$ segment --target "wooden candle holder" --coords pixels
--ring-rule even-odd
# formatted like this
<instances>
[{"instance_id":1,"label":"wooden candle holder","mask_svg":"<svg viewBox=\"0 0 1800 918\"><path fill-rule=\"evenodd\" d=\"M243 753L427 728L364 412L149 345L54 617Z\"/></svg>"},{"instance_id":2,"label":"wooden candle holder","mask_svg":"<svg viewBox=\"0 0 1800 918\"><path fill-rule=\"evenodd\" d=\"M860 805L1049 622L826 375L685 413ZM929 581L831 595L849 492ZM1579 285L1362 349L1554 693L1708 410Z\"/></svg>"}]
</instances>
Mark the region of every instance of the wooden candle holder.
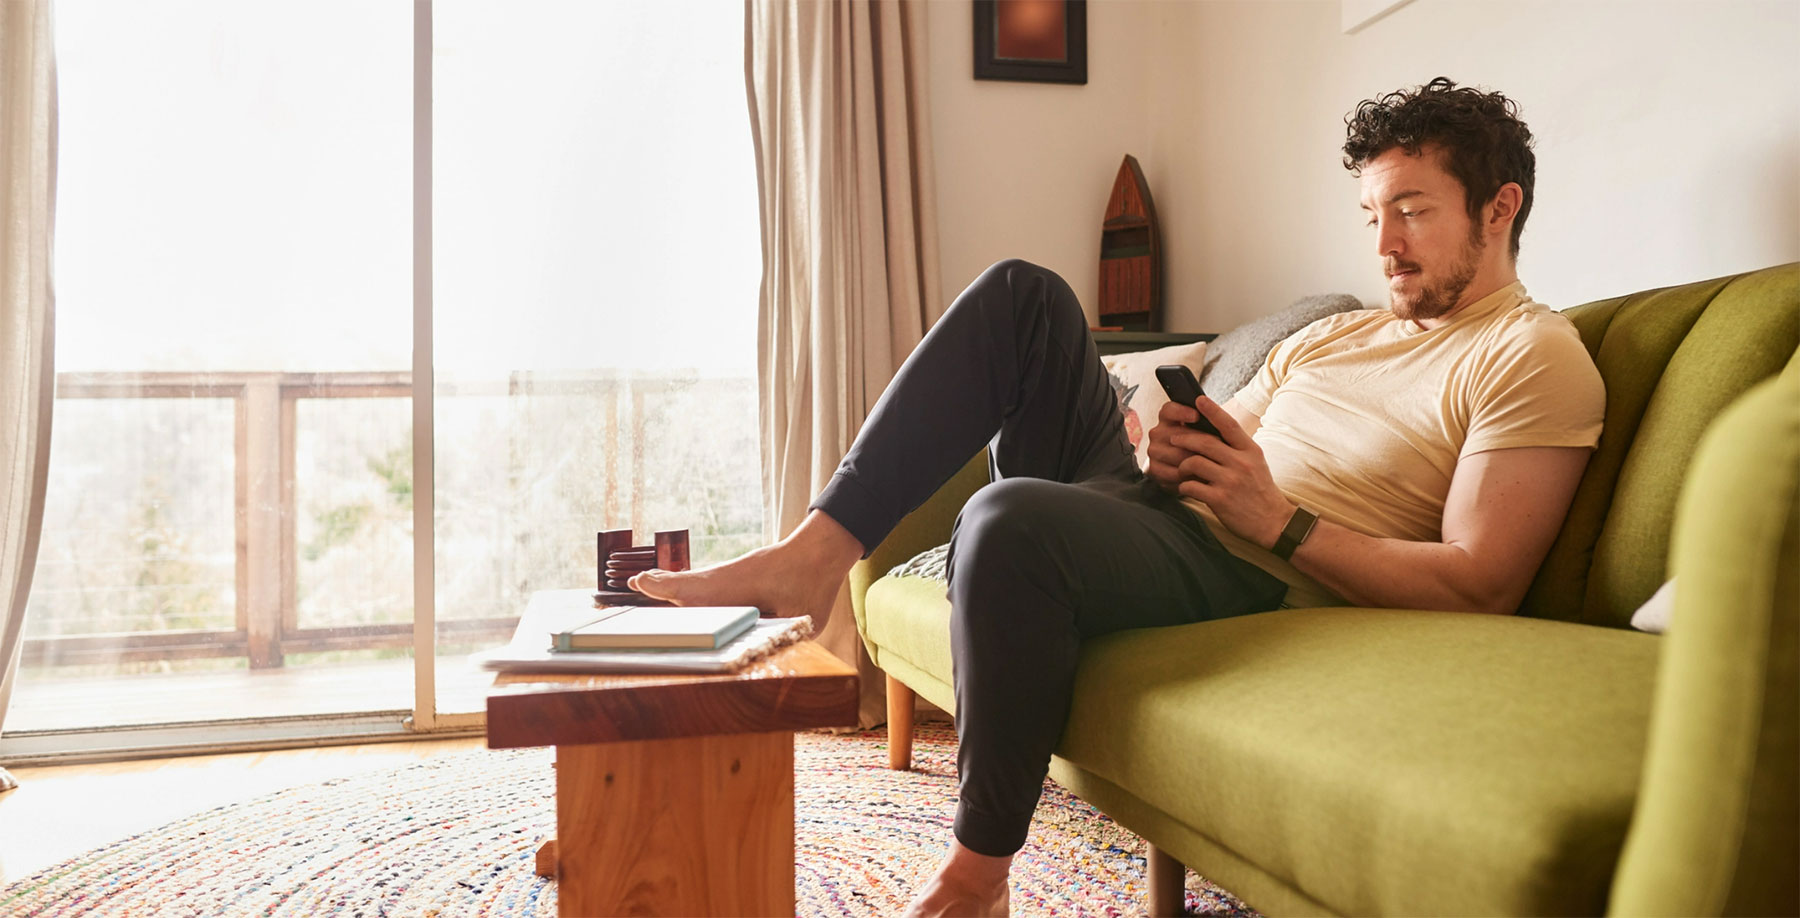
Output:
<instances>
[{"instance_id":1,"label":"wooden candle holder","mask_svg":"<svg viewBox=\"0 0 1800 918\"><path fill-rule=\"evenodd\" d=\"M686 529L655 532L653 544L645 546L633 546L631 529L604 531L597 533L597 589L593 597L597 606L624 605L673 605L665 601L652 598L629 588L627 584L629 577L646 570L685 571L690 569L689 535Z\"/></svg>"}]
</instances>

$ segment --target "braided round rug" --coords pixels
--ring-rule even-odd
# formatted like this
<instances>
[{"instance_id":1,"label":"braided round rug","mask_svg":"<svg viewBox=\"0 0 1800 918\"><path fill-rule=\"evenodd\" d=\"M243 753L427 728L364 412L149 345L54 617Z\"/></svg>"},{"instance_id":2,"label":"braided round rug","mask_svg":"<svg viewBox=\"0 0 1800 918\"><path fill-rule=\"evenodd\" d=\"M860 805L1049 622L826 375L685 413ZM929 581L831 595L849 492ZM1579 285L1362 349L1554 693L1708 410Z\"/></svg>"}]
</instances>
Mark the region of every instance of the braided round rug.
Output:
<instances>
[{"instance_id":1,"label":"braided round rug","mask_svg":"<svg viewBox=\"0 0 1800 918\"><path fill-rule=\"evenodd\" d=\"M0 890L0 914L36 916L538 916L556 915L556 884L534 874L534 851L554 831L553 776L549 749L456 753L394 770L356 775L295 788L204 812L68 860ZM796 903L799 916L897 915L935 868L950 840L955 798L954 733L944 725L921 724L916 734L913 772L888 770L884 730L845 735L803 733L796 735ZM1048 781L1026 845L1015 859L1011 908L1016 915L1141 915L1146 905L1144 842L1077 798ZM1253 910L1189 872L1186 908L1193 914L1255 918Z\"/></svg>"}]
</instances>

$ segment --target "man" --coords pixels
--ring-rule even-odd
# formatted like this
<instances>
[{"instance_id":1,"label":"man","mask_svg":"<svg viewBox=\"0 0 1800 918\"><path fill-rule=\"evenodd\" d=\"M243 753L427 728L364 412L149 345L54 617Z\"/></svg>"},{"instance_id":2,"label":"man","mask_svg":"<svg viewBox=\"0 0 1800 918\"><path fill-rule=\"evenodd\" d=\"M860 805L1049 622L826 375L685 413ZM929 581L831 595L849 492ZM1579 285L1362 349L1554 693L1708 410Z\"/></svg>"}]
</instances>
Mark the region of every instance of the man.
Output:
<instances>
[{"instance_id":1,"label":"man","mask_svg":"<svg viewBox=\"0 0 1800 918\"><path fill-rule=\"evenodd\" d=\"M1314 323L1274 348L1257 378L1226 403L1164 404L1140 473L1078 302L1056 275L1016 260L994 265L960 296L901 369L804 523L782 542L703 572L641 574L634 587L685 604L750 603L779 614L826 613L848 568L986 442L996 478L963 508L951 542L949 589L959 745L959 801L950 855L914 902L910 914L1005 914L1010 856L1021 846L1068 707L1081 640L1108 631L1207 620L1292 606L1344 604L1505 614L1514 611L1559 529L1602 423L1602 383L1569 321L1528 299L1515 273L1519 237L1533 200L1531 136L1509 99L1440 80L1362 103L1348 119L1345 166L1360 178L1362 207L1389 286L1389 309L1344 313ZM1182 426L1203 414L1222 432L1219 439Z\"/></svg>"}]
</instances>

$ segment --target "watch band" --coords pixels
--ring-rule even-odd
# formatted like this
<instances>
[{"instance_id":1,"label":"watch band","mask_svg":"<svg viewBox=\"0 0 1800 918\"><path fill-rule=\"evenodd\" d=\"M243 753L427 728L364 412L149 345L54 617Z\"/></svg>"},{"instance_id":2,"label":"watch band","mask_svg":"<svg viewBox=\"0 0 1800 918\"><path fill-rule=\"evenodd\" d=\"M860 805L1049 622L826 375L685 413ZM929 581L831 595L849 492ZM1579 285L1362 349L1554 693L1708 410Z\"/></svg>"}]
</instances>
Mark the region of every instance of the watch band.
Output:
<instances>
[{"instance_id":1,"label":"watch band","mask_svg":"<svg viewBox=\"0 0 1800 918\"><path fill-rule=\"evenodd\" d=\"M1270 551L1283 560L1290 560L1294 552L1306 539L1318 521L1318 516L1306 508L1297 506L1295 511Z\"/></svg>"}]
</instances>

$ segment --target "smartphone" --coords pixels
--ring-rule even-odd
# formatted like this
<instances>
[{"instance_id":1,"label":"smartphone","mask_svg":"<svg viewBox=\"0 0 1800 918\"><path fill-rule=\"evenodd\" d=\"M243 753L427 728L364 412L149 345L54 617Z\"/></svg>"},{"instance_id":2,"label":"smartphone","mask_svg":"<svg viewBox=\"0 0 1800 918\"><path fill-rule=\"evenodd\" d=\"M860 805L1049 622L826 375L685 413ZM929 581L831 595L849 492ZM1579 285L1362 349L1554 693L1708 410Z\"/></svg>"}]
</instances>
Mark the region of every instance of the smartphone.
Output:
<instances>
[{"instance_id":1,"label":"smartphone","mask_svg":"<svg viewBox=\"0 0 1800 918\"><path fill-rule=\"evenodd\" d=\"M1196 400L1203 394L1197 379L1185 365L1163 365L1156 368L1155 375L1170 400L1189 407L1194 407ZM1223 439L1217 428L1202 414L1197 421L1187 424L1189 428Z\"/></svg>"}]
</instances>

